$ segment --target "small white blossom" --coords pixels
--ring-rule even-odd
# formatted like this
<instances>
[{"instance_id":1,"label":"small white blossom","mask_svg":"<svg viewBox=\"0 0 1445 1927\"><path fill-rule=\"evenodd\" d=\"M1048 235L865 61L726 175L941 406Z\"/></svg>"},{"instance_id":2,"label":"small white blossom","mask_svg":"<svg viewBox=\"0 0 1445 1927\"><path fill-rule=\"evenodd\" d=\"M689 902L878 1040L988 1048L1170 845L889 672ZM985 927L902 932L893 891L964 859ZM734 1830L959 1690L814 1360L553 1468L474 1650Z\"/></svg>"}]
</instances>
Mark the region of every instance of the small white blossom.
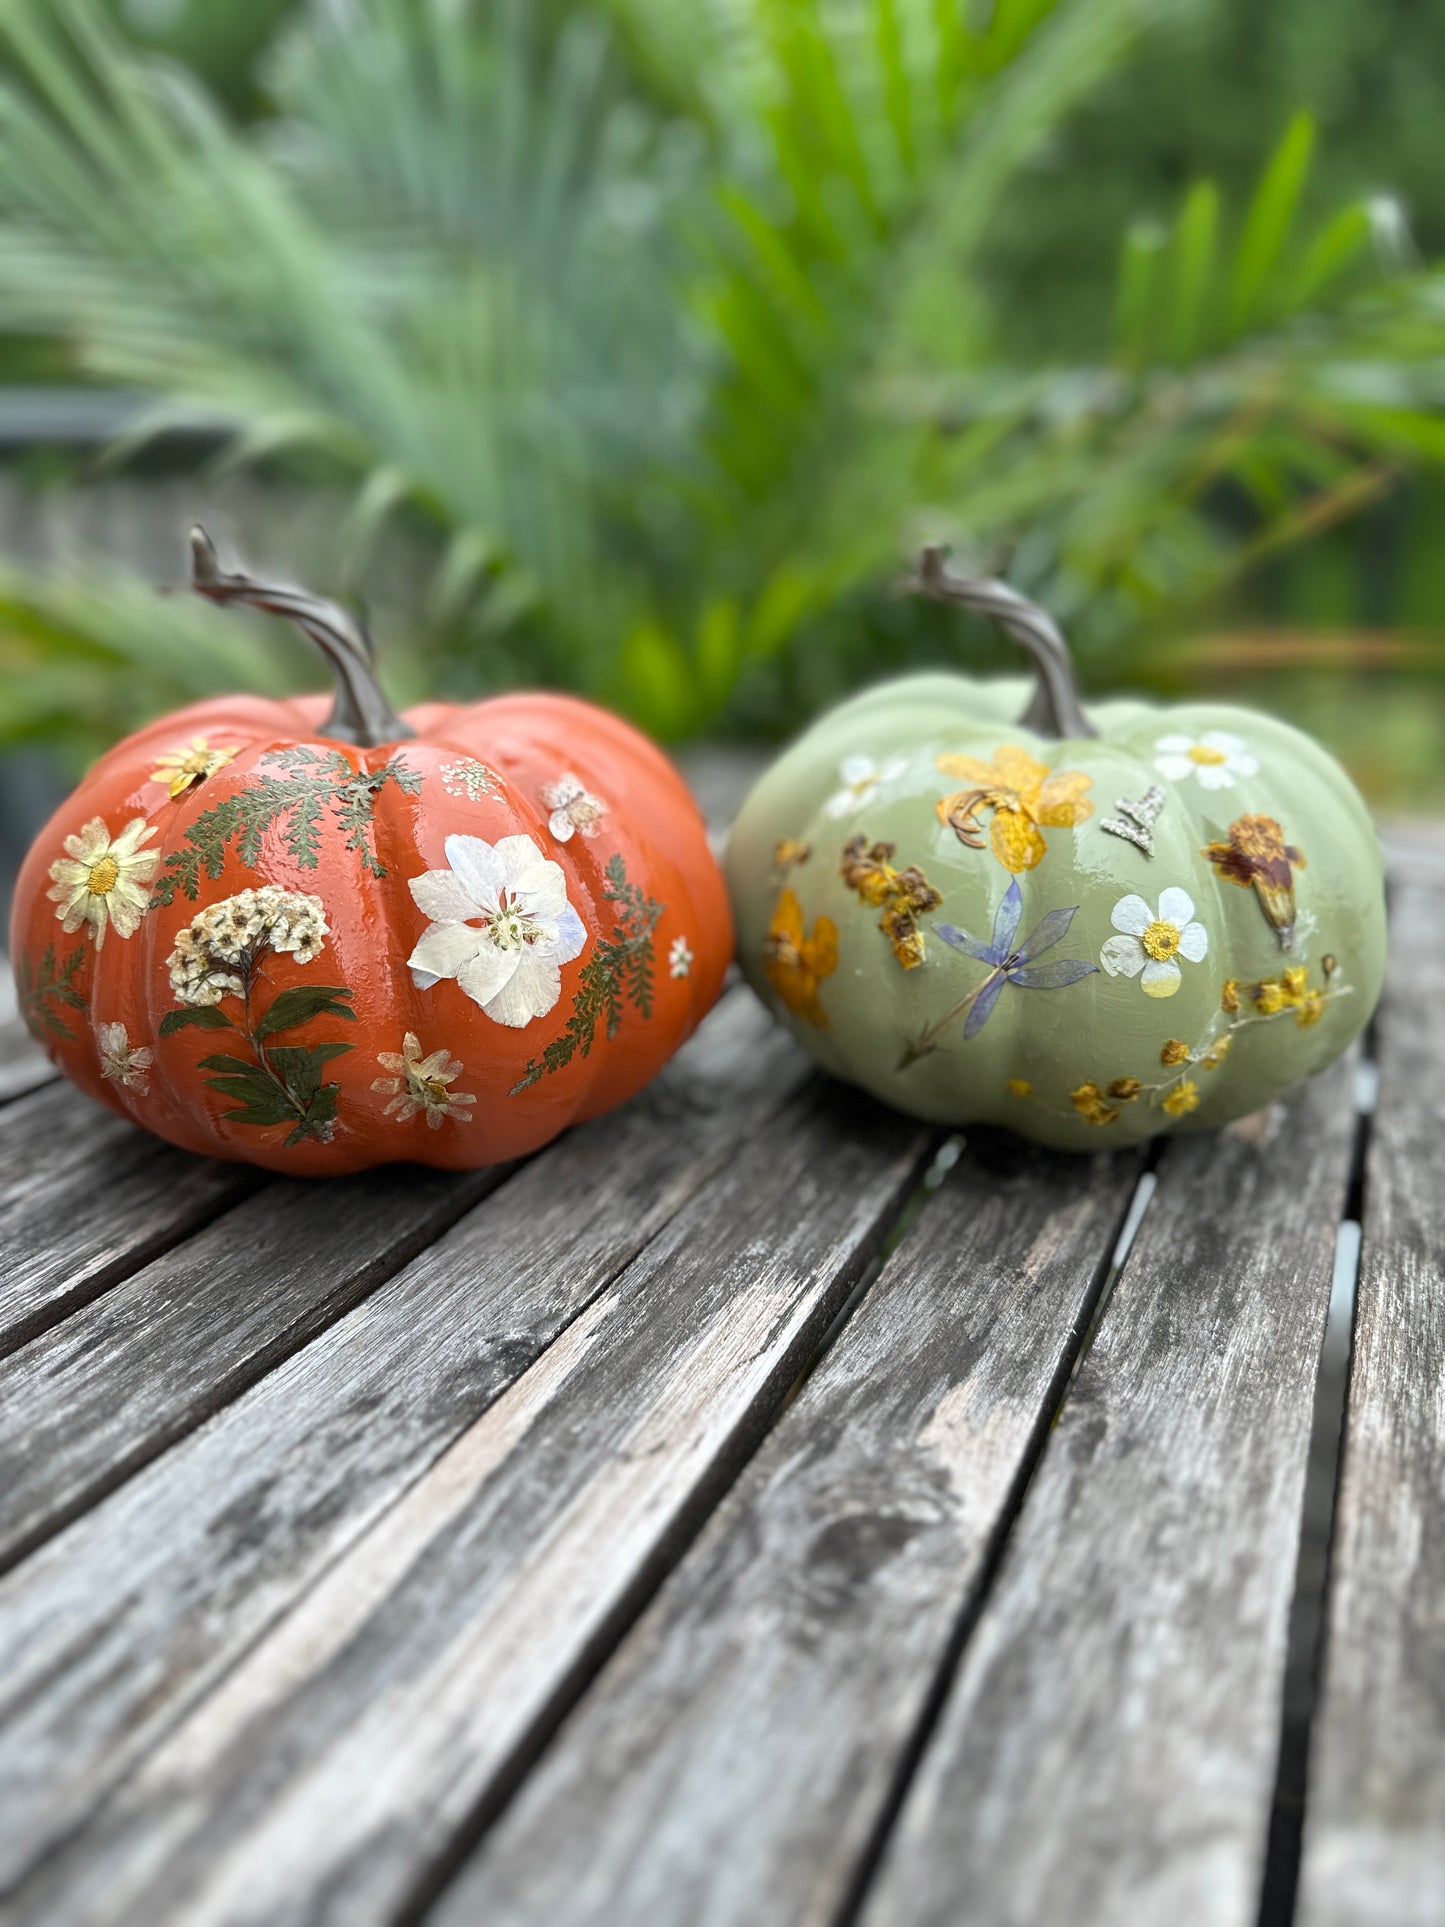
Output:
<instances>
[{"instance_id":1,"label":"small white blossom","mask_svg":"<svg viewBox=\"0 0 1445 1927\"><path fill-rule=\"evenodd\" d=\"M685 936L679 936L673 940L669 950L669 973L672 979L685 979L689 975L694 959L694 954Z\"/></svg>"},{"instance_id":2,"label":"small white blossom","mask_svg":"<svg viewBox=\"0 0 1445 1927\"><path fill-rule=\"evenodd\" d=\"M391 1096L382 1114L397 1116L402 1123L424 1112L429 1129L439 1129L448 1116L460 1123L470 1123L469 1108L478 1102L474 1094L453 1092L448 1089L465 1067L443 1047L423 1058L417 1035L406 1032L401 1053L384 1052L377 1055L377 1062L393 1076L373 1081L372 1091Z\"/></svg>"},{"instance_id":3,"label":"small white blossom","mask_svg":"<svg viewBox=\"0 0 1445 1927\"><path fill-rule=\"evenodd\" d=\"M452 835L444 843L448 868L410 878L409 888L420 910L431 919L408 960L417 987L425 990L450 977L493 1021L519 1029L552 1009L560 997L560 965L575 959L587 942L587 931L567 899L564 873L527 835L504 836L494 845L475 837Z\"/></svg>"},{"instance_id":4,"label":"small white blossom","mask_svg":"<svg viewBox=\"0 0 1445 1927\"><path fill-rule=\"evenodd\" d=\"M907 757L902 755L889 756L881 765L868 755L855 755L843 759L839 766L839 777L842 787L825 802L824 809L828 816L837 819L852 813L868 800L880 783L893 780L907 769Z\"/></svg>"},{"instance_id":5,"label":"small white blossom","mask_svg":"<svg viewBox=\"0 0 1445 1927\"><path fill-rule=\"evenodd\" d=\"M141 849L158 831L136 816L113 841L103 819L97 815L79 833L63 839L67 856L56 860L48 871L53 883L46 895L59 906L55 913L67 935L87 923L99 952L109 922L123 939L133 935L149 905L143 885L152 877L159 861L159 853Z\"/></svg>"},{"instance_id":6,"label":"small white blossom","mask_svg":"<svg viewBox=\"0 0 1445 1927\"><path fill-rule=\"evenodd\" d=\"M149 1091L149 1073L155 1055L150 1047L130 1048L127 1027L119 1022L99 1025L96 1033L100 1054L100 1068L102 1076L142 1095Z\"/></svg>"},{"instance_id":7,"label":"small white blossom","mask_svg":"<svg viewBox=\"0 0 1445 1927\"><path fill-rule=\"evenodd\" d=\"M454 797L465 797L475 803L481 796L498 793L499 780L489 767L474 758L461 758L438 765L438 770L445 792Z\"/></svg>"},{"instance_id":8,"label":"small white blossom","mask_svg":"<svg viewBox=\"0 0 1445 1927\"><path fill-rule=\"evenodd\" d=\"M1181 734L1172 734L1156 740L1155 769L1170 781L1181 782L1193 777L1206 790L1215 791L1234 787L1236 776L1252 776L1258 773L1259 763L1239 737L1224 731L1209 731L1196 738Z\"/></svg>"},{"instance_id":9,"label":"small white blossom","mask_svg":"<svg viewBox=\"0 0 1445 1927\"><path fill-rule=\"evenodd\" d=\"M172 990L180 1003L198 1008L218 1004L223 996L244 994L248 974L257 954L265 950L294 955L298 964L309 964L321 953L328 930L321 898L266 884L258 889L248 889L204 909L178 934L167 962Z\"/></svg>"},{"instance_id":10,"label":"small white blossom","mask_svg":"<svg viewBox=\"0 0 1445 1927\"><path fill-rule=\"evenodd\" d=\"M595 836L608 807L602 800L588 792L578 777L570 772L564 772L557 781L542 788L541 797L546 808L550 811L549 830L558 841L568 842L576 831L588 838Z\"/></svg>"}]
</instances>

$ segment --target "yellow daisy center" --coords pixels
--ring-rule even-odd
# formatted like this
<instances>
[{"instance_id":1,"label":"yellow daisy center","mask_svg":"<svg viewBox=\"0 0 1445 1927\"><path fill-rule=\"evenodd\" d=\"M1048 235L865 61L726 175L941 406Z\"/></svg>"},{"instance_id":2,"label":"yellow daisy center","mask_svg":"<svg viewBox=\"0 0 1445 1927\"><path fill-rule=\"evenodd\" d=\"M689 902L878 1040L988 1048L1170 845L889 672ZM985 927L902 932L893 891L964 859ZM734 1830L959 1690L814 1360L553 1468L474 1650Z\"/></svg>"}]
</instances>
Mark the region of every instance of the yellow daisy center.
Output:
<instances>
[{"instance_id":1,"label":"yellow daisy center","mask_svg":"<svg viewBox=\"0 0 1445 1927\"><path fill-rule=\"evenodd\" d=\"M1225 763L1227 759L1225 753L1216 748L1202 743L1191 745L1186 753L1189 759L1197 765L1215 766Z\"/></svg>"},{"instance_id":2,"label":"yellow daisy center","mask_svg":"<svg viewBox=\"0 0 1445 1927\"><path fill-rule=\"evenodd\" d=\"M97 896L107 895L115 886L120 877L120 865L113 855L106 854L90 867L87 878L87 888L90 894Z\"/></svg>"},{"instance_id":3,"label":"yellow daisy center","mask_svg":"<svg viewBox=\"0 0 1445 1927\"><path fill-rule=\"evenodd\" d=\"M1154 920L1144 931L1140 940L1147 955L1154 961L1166 961L1173 957L1181 942L1181 933L1177 925L1163 920Z\"/></svg>"}]
</instances>

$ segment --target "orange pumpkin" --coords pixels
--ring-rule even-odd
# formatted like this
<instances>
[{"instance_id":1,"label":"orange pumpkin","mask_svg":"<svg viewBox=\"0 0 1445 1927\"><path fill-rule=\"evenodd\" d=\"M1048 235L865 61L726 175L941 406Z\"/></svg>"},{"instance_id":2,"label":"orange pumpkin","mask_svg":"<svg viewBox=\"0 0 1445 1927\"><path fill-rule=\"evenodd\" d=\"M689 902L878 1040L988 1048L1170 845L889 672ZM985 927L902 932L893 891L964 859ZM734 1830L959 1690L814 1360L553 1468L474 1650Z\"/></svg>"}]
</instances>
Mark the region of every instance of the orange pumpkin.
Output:
<instances>
[{"instance_id":1,"label":"orange pumpkin","mask_svg":"<svg viewBox=\"0 0 1445 1927\"><path fill-rule=\"evenodd\" d=\"M93 1096L177 1145L293 1173L340 1173L399 1158L463 1169L512 1158L626 1099L650 1079L715 1001L733 948L727 897L698 812L680 777L654 745L616 717L575 698L547 693L512 694L463 708L430 703L397 718L374 681L367 635L340 607L220 569L204 532L192 531L193 586L216 601L247 603L292 617L332 660L337 698L273 702L242 696L204 701L137 732L104 756L41 834L18 878L11 942L21 1006L32 1031L62 1071Z\"/></svg>"}]
</instances>

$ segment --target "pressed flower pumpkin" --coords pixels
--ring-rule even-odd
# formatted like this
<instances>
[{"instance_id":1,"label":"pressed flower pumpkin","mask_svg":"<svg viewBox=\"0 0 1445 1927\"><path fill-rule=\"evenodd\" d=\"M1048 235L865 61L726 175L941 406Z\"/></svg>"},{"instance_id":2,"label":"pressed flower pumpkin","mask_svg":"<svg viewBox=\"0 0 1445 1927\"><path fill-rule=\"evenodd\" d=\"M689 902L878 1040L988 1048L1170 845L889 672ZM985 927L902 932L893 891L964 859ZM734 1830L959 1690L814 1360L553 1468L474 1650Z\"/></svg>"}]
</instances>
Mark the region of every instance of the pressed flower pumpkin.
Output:
<instances>
[{"instance_id":1,"label":"pressed flower pumpkin","mask_svg":"<svg viewBox=\"0 0 1445 1927\"><path fill-rule=\"evenodd\" d=\"M333 661L338 697L278 703L243 697L207 701L140 731L105 756L41 835L20 873L11 937L21 1008L36 1038L81 1088L177 1144L297 1173L341 1172L400 1158L460 1169L517 1156L631 1095L654 1074L715 1000L732 951L727 896L697 811L680 778L656 748L617 718L572 697L535 693L392 715L372 675L367 637L341 608L220 569L207 539L193 532L195 587L216 600L249 603L293 618Z\"/></svg>"},{"instance_id":2,"label":"pressed flower pumpkin","mask_svg":"<svg viewBox=\"0 0 1445 1927\"><path fill-rule=\"evenodd\" d=\"M1004 1123L1048 1144L1080 1148L1221 1123L1254 1110L1337 1056L1369 1020L1381 985L1385 940L1382 867L1363 803L1338 765L1301 733L1264 715L1213 703L1165 711L1127 700L1081 710L1065 644L1048 617L1001 584L959 576L936 548L924 552L915 585L925 594L987 613L1034 658L1037 687L928 673L875 688L824 717L765 774L740 811L726 857L744 971L820 1063L907 1111L942 1123Z\"/></svg>"}]
</instances>

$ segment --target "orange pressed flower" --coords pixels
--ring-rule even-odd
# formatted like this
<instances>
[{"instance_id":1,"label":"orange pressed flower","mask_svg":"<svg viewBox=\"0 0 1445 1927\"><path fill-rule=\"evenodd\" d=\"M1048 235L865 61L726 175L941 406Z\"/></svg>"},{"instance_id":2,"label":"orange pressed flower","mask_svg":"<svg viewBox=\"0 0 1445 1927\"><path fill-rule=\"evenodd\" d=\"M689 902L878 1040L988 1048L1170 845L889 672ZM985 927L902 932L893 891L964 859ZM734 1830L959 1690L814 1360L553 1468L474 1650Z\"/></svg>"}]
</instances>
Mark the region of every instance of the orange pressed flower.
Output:
<instances>
[{"instance_id":1,"label":"orange pressed flower","mask_svg":"<svg viewBox=\"0 0 1445 1927\"><path fill-rule=\"evenodd\" d=\"M806 936L802 906L792 889L785 889L777 902L764 945L764 969L770 985L789 1011L820 1029L829 1029L829 1019L819 1000L819 985L837 969L837 932L833 921L824 915L816 919L811 936Z\"/></svg>"},{"instance_id":2,"label":"orange pressed flower","mask_svg":"<svg viewBox=\"0 0 1445 1927\"><path fill-rule=\"evenodd\" d=\"M937 801L936 814L970 848L984 847L979 813L987 808L993 812L988 842L1000 864L1015 874L1036 866L1045 854L1044 827L1073 827L1092 815L1094 805L1083 796L1093 779L1081 771L1054 772L1019 747L1006 745L998 749L991 764L967 755L943 754L935 760L940 773L959 778L968 786Z\"/></svg>"},{"instance_id":3,"label":"orange pressed flower","mask_svg":"<svg viewBox=\"0 0 1445 1927\"><path fill-rule=\"evenodd\" d=\"M843 880L867 905L883 909L879 927L889 938L898 961L904 969L915 968L925 960L925 940L918 918L940 907L943 899L915 865L899 870L892 863L896 845L890 842L877 842L869 846L865 835L851 837L843 850L840 871Z\"/></svg>"},{"instance_id":4,"label":"orange pressed flower","mask_svg":"<svg viewBox=\"0 0 1445 1927\"><path fill-rule=\"evenodd\" d=\"M1220 876L1244 888L1253 888L1261 908L1284 950L1291 949L1296 922L1294 871L1307 866L1301 849L1285 843L1282 827L1275 819L1264 815L1244 815L1229 824L1228 841L1206 844L1202 852Z\"/></svg>"}]
</instances>

